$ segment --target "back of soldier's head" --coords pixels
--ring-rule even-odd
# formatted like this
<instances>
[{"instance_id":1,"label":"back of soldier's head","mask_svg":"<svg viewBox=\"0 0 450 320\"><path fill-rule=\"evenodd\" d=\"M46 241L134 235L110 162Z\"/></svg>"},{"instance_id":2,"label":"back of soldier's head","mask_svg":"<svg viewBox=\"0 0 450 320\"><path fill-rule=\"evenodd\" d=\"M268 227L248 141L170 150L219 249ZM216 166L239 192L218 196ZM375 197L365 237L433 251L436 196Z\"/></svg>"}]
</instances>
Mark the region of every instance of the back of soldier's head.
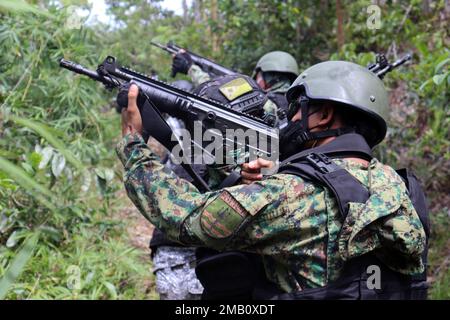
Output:
<instances>
[{"instance_id":1,"label":"back of soldier's head","mask_svg":"<svg viewBox=\"0 0 450 320\"><path fill-rule=\"evenodd\" d=\"M271 78L284 76L288 78L292 83L295 79L299 73L298 65L294 57L288 53L283 51L272 51L262 56L258 61L254 69L252 76L255 79L257 73L262 72L266 76Z\"/></svg>"}]
</instances>

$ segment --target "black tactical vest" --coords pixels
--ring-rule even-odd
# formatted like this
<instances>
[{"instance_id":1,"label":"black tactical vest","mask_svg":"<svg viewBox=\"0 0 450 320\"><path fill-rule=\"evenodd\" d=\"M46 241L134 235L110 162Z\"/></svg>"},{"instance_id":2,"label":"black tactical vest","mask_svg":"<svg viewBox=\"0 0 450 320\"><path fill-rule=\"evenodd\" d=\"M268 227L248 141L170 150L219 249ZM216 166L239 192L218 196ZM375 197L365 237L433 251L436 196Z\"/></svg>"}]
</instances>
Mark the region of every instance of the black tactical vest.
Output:
<instances>
[{"instance_id":1,"label":"black tactical vest","mask_svg":"<svg viewBox=\"0 0 450 320\"><path fill-rule=\"evenodd\" d=\"M285 96L285 93L277 92L268 92L267 95L267 97L275 103L280 109L285 111L286 113L288 110L288 106L289 104Z\"/></svg>"}]
</instances>

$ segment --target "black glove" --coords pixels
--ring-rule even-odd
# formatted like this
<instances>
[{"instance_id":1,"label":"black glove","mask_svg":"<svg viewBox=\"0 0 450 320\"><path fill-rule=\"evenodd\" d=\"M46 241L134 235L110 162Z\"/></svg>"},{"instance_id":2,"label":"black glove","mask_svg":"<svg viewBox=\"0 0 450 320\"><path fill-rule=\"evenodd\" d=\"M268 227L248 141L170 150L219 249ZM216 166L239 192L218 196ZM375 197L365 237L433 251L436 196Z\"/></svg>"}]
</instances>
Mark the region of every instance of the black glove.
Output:
<instances>
[{"instance_id":1,"label":"black glove","mask_svg":"<svg viewBox=\"0 0 450 320\"><path fill-rule=\"evenodd\" d=\"M184 52L180 53L177 53L173 59L172 68L172 77L175 77L176 74L179 73L187 74L189 69L192 65L192 59L188 53Z\"/></svg>"},{"instance_id":2,"label":"black glove","mask_svg":"<svg viewBox=\"0 0 450 320\"><path fill-rule=\"evenodd\" d=\"M118 94L116 98L116 106L115 106L117 113L121 114L122 110L122 109L126 109L128 105L128 91L131 85L132 84L128 82L126 83L125 83L120 86ZM145 102L145 98L141 93L141 91L139 91L137 102L138 107L140 108Z\"/></svg>"}]
</instances>

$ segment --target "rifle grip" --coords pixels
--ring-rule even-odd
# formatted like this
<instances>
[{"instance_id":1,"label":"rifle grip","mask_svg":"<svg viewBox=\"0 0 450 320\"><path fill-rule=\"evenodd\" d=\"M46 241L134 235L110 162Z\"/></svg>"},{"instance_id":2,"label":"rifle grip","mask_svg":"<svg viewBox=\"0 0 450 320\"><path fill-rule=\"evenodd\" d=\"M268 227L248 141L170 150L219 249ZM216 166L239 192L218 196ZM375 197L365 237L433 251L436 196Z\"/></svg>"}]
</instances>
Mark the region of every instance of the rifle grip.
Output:
<instances>
[{"instance_id":1,"label":"rifle grip","mask_svg":"<svg viewBox=\"0 0 450 320\"><path fill-rule=\"evenodd\" d=\"M119 92L116 98L116 111L119 113L121 113L124 108L127 108L128 104L128 91L129 85L128 87L122 86L124 87L121 87Z\"/></svg>"},{"instance_id":2,"label":"rifle grip","mask_svg":"<svg viewBox=\"0 0 450 320\"><path fill-rule=\"evenodd\" d=\"M116 106L116 111L120 114L123 109L128 107L128 92L131 85L131 83L126 83L120 87L119 92L117 95L116 100L117 105ZM139 92L137 100L137 104L139 109L141 109L141 108L145 102L145 97L144 97L139 88Z\"/></svg>"}]
</instances>

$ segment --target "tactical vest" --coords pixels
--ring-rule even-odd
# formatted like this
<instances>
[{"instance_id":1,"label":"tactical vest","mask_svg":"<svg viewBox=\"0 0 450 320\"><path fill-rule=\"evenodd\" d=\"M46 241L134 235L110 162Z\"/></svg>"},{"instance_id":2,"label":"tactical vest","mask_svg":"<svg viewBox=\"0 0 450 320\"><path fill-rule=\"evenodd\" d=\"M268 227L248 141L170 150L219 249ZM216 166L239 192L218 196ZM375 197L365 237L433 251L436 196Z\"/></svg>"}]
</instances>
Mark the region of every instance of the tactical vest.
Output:
<instances>
[{"instance_id":1,"label":"tactical vest","mask_svg":"<svg viewBox=\"0 0 450 320\"><path fill-rule=\"evenodd\" d=\"M285 96L285 93L277 92L268 92L267 95L267 97L275 103L280 109L285 111L286 112L287 112L289 103L288 102Z\"/></svg>"},{"instance_id":2,"label":"tactical vest","mask_svg":"<svg viewBox=\"0 0 450 320\"><path fill-rule=\"evenodd\" d=\"M263 117L263 107L268 98L267 98L266 94L257 84L254 80L247 76L239 74L232 75L225 75L217 77L210 81L201 84L195 88L194 93L201 96L220 102L236 110L259 117Z\"/></svg>"},{"instance_id":3,"label":"tactical vest","mask_svg":"<svg viewBox=\"0 0 450 320\"><path fill-rule=\"evenodd\" d=\"M258 256L234 251L203 256L198 263L196 270L197 275L205 290L203 297L207 299L230 299L234 298L255 299L426 299L427 295L426 271L418 276L409 276L394 272L377 259L374 253L369 253L358 258L352 259L345 264L340 277L326 286L318 288L307 288L301 291L290 293L282 293L271 283L266 278ZM292 156L281 163L279 173L298 175L306 181L311 181L324 186L330 190L335 196L342 219L346 217L349 207L349 202L365 203L370 196L368 190L354 177L347 171L333 162L331 158L340 158L355 157L367 160L372 160L371 150L361 135L350 133L338 137L330 143L316 148L310 149ZM424 193L416 177L406 169L401 169L396 172L401 176L408 190L410 198L424 227L427 239L429 238L429 218ZM381 287L370 289L368 285L368 268L371 264L380 267ZM427 249L423 254L423 260L426 267L427 261ZM221 281L217 281L219 274ZM302 279L297 279L300 284Z\"/></svg>"}]
</instances>

